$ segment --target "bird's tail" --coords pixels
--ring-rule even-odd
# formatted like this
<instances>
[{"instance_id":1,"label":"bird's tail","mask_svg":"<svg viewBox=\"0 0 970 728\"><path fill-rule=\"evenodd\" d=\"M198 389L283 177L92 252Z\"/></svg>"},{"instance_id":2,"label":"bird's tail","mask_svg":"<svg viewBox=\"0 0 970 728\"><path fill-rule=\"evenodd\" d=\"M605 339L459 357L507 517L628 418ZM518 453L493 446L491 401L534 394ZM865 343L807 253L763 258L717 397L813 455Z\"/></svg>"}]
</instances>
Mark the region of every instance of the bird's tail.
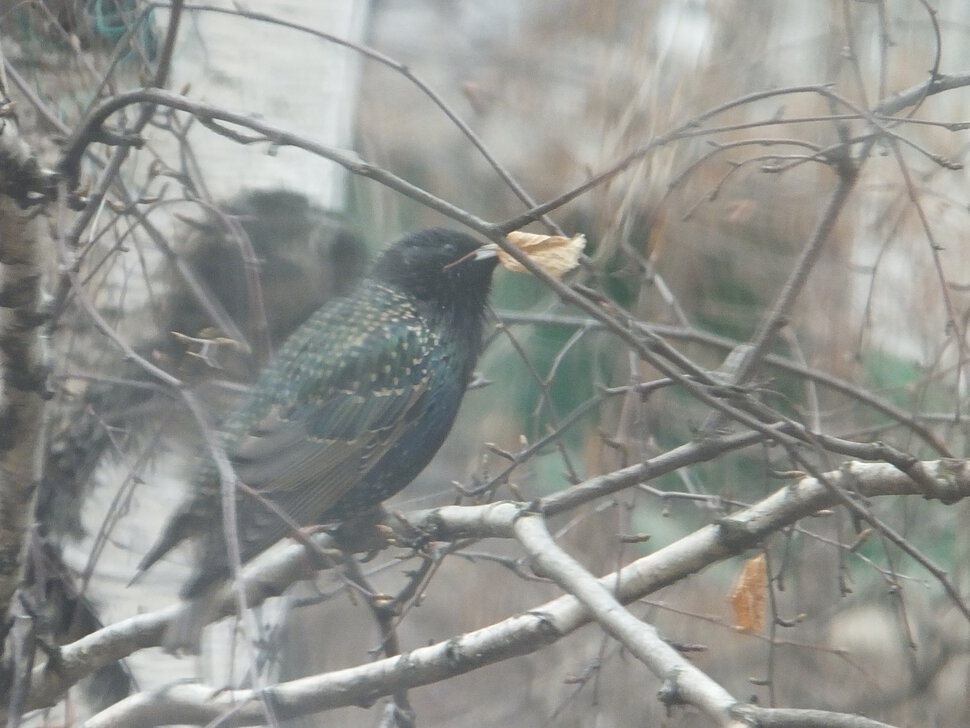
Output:
<instances>
[{"instance_id":1,"label":"bird's tail","mask_svg":"<svg viewBox=\"0 0 970 728\"><path fill-rule=\"evenodd\" d=\"M171 519L160 537L144 556L136 568L136 572L128 583L128 586L137 583L150 568L173 548L192 534L193 530L191 515L187 512L182 512L177 514Z\"/></svg>"}]
</instances>

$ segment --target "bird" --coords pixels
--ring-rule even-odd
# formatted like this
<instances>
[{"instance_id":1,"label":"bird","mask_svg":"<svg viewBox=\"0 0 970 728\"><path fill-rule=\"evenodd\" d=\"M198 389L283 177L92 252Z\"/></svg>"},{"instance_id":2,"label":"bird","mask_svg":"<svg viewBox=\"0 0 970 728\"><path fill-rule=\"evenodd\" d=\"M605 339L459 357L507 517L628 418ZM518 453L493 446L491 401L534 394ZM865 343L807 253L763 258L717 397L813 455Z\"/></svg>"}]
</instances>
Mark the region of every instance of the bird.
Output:
<instances>
[{"instance_id":1,"label":"bird","mask_svg":"<svg viewBox=\"0 0 970 728\"><path fill-rule=\"evenodd\" d=\"M347 296L324 304L287 338L246 397L224 422L219 440L239 484L235 495L236 529L241 562L246 563L291 532L293 524L304 527L352 519L370 511L410 483L432 459L452 427L482 348L487 299L497 259L495 246L450 229L434 228L408 234L388 247L376 260L369 275ZM220 470L210 457L195 477L191 494L172 516L161 535L139 563L134 581L177 545L189 539L197 545L196 567L179 592L186 607L167 629L162 645L170 652L198 652L202 629L208 620L212 592L228 580L231 572L223 524Z\"/></svg>"}]
</instances>

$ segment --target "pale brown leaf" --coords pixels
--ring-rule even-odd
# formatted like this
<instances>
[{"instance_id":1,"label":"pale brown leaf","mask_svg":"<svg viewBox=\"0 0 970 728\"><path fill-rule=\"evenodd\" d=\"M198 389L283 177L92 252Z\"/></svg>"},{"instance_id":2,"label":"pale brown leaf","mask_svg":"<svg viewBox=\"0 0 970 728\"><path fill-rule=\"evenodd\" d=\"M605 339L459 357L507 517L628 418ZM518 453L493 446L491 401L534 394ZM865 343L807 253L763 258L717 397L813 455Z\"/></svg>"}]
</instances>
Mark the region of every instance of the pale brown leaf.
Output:
<instances>
[{"instance_id":1,"label":"pale brown leaf","mask_svg":"<svg viewBox=\"0 0 970 728\"><path fill-rule=\"evenodd\" d=\"M584 234L578 234L570 238L559 236L544 235L515 231L507 235L506 239L529 257L549 274L558 278L577 266L579 258L585 247L586 240ZM514 272L527 272L524 266L504 251L499 248L498 255L500 264L508 270Z\"/></svg>"}]
</instances>

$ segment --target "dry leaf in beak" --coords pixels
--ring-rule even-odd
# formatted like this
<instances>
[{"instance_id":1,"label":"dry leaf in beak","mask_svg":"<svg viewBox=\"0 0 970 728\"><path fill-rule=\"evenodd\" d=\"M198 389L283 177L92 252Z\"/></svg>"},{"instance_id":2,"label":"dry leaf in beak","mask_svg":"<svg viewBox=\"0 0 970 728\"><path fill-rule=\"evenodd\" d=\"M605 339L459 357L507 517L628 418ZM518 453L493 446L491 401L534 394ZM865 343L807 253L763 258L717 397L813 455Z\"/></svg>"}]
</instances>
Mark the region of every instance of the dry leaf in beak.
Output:
<instances>
[{"instance_id":1,"label":"dry leaf in beak","mask_svg":"<svg viewBox=\"0 0 970 728\"><path fill-rule=\"evenodd\" d=\"M551 275L558 278L578 265L578 260L585 247L586 240L584 234L578 234L570 238L559 236L544 235L515 231L507 235L506 239ZM500 248L498 254L499 261L503 267L512 272L527 272L523 266Z\"/></svg>"}]
</instances>

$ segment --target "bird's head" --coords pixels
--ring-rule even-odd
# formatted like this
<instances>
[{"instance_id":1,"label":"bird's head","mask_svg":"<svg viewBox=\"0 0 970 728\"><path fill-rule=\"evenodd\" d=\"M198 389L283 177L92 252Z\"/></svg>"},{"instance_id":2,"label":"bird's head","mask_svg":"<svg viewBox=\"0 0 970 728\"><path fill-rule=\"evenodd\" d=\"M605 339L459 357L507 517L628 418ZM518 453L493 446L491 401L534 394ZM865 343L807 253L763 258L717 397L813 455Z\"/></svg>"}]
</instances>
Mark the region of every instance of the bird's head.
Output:
<instances>
[{"instance_id":1,"label":"bird's head","mask_svg":"<svg viewBox=\"0 0 970 728\"><path fill-rule=\"evenodd\" d=\"M373 276L420 300L430 303L436 308L454 310L459 309L482 314L487 297L492 274L497 263L495 246L484 245L468 235L444 228L432 228L407 235L388 248L376 261Z\"/></svg>"}]
</instances>

